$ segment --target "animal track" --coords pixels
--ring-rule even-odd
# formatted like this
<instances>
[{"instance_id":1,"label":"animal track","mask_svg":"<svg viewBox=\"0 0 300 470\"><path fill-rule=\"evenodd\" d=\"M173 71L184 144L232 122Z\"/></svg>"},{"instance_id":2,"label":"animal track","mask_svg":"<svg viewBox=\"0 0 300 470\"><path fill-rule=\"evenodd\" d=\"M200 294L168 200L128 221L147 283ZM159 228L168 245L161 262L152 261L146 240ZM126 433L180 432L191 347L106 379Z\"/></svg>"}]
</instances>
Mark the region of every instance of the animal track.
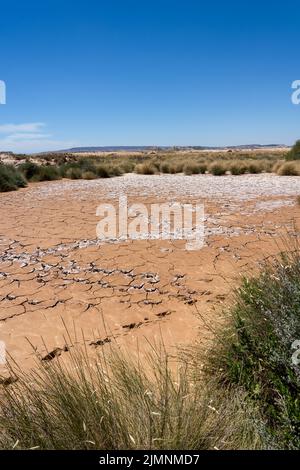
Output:
<instances>
[{"instance_id":1,"label":"animal track","mask_svg":"<svg viewBox=\"0 0 300 470\"><path fill-rule=\"evenodd\" d=\"M57 357L59 357L63 352L67 352L69 351L69 347L65 345L63 348L56 348L50 352L46 355L41 358L42 361L50 361Z\"/></svg>"},{"instance_id":2,"label":"animal track","mask_svg":"<svg viewBox=\"0 0 300 470\"><path fill-rule=\"evenodd\" d=\"M103 346L108 343L111 343L111 339L107 337L106 338L97 340L95 341L89 342L90 346L98 347L99 346Z\"/></svg>"}]
</instances>

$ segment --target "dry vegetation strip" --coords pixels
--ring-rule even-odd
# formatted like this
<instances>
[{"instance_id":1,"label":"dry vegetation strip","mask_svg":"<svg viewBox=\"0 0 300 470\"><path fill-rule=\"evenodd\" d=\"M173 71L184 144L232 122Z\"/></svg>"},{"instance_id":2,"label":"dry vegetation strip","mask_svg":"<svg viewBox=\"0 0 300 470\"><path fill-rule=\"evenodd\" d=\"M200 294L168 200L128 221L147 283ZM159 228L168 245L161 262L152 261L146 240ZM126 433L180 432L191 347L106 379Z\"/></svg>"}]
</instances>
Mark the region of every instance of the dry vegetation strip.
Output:
<instances>
[{"instance_id":1,"label":"dry vegetation strip","mask_svg":"<svg viewBox=\"0 0 300 470\"><path fill-rule=\"evenodd\" d=\"M209 173L217 176L229 173L233 175L241 175L247 173L255 174L265 172L275 172L279 175L300 175L300 164L297 160L293 161L285 161L290 159L290 153L284 150L269 152L263 151L192 152L174 151L143 152L130 154L126 153L96 154L74 154L62 153L44 154L32 156L20 155L10 155L10 164L5 164L5 159L0 162L0 191L8 191L24 187L28 182L57 180L61 178L89 180L99 178L107 178L133 172L149 175L163 173L175 174L182 173L188 175ZM293 153L292 158L297 157Z\"/></svg>"}]
</instances>

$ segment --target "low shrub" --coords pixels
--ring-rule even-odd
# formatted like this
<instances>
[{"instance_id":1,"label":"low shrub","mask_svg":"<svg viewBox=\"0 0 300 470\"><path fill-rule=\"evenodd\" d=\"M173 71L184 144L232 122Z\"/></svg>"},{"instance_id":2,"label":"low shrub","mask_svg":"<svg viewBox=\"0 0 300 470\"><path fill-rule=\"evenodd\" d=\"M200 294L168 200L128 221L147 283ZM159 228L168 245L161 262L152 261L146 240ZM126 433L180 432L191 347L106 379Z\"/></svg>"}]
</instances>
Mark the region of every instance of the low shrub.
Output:
<instances>
[{"instance_id":1,"label":"low shrub","mask_svg":"<svg viewBox=\"0 0 300 470\"><path fill-rule=\"evenodd\" d=\"M35 175L32 179L32 181L38 182L39 181L50 181L57 180L61 178L61 175L58 168L54 166L41 166L40 165L38 174Z\"/></svg>"},{"instance_id":2,"label":"low shrub","mask_svg":"<svg viewBox=\"0 0 300 470\"><path fill-rule=\"evenodd\" d=\"M110 176L109 170L107 166L105 165L99 165L97 166L96 167L96 173L99 178L109 178Z\"/></svg>"},{"instance_id":3,"label":"low shrub","mask_svg":"<svg viewBox=\"0 0 300 470\"><path fill-rule=\"evenodd\" d=\"M83 171L90 171L95 173L96 171L96 167L95 163L93 159L81 157L76 164L76 166L79 166L82 170Z\"/></svg>"},{"instance_id":4,"label":"low shrub","mask_svg":"<svg viewBox=\"0 0 300 470\"><path fill-rule=\"evenodd\" d=\"M13 166L0 163L0 192L6 192L15 190L19 188L26 187L26 181L24 177L20 171Z\"/></svg>"},{"instance_id":5,"label":"low shrub","mask_svg":"<svg viewBox=\"0 0 300 470\"><path fill-rule=\"evenodd\" d=\"M40 166L32 162L28 161L19 165L18 168L24 175L27 180L30 181L38 175L39 175L40 171Z\"/></svg>"},{"instance_id":6,"label":"low shrub","mask_svg":"<svg viewBox=\"0 0 300 470\"><path fill-rule=\"evenodd\" d=\"M119 165L113 164L115 165L110 165L108 166L108 170L109 176L120 176L125 172L122 169L121 165Z\"/></svg>"},{"instance_id":7,"label":"low shrub","mask_svg":"<svg viewBox=\"0 0 300 470\"><path fill-rule=\"evenodd\" d=\"M129 161L125 161L120 163L120 168L122 173L132 173L134 171L135 165L133 162Z\"/></svg>"},{"instance_id":8,"label":"low shrub","mask_svg":"<svg viewBox=\"0 0 300 470\"><path fill-rule=\"evenodd\" d=\"M286 156L286 160L299 160L300 158L300 139L299 141L298 139L292 148L287 154Z\"/></svg>"},{"instance_id":9,"label":"low shrub","mask_svg":"<svg viewBox=\"0 0 300 470\"><path fill-rule=\"evenodd\" d=\"M62 176L71 179L81 179L82 177L82 170L78 167L70 167L66 169L63 169L61 172Z\"/></svg>"},{"instance_id":10,"label":"low shrub","mask_svg":"<svg viewBox=\"0 0 300 470\"><path fill-rule=\"evenodd\" d=\"M261 274L255 277L245 278L241 287L237 292L236 305L230 311L230 316L233 320L215 353L212 361L217 370L223 370L222 383L236 384L245 388L253 400L258 403L267 422L267 430L276 440L278 447L289 449L300 449L300 369L296 362L292 362L293 351L297 355L297 347L295 341L300 340L300 262L299 247L297 246L288 253L284 253L278 258L266 264Z\"/></svg>"}]
</instances>

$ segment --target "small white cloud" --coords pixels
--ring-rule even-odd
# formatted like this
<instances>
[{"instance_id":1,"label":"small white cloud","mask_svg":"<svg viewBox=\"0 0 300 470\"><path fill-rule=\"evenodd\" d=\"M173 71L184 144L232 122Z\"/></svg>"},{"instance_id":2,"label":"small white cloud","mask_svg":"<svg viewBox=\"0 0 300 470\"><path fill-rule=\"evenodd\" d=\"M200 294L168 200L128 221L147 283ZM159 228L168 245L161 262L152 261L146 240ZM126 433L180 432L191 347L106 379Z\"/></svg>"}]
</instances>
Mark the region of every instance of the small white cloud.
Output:
<instances>
[{"instance_id":1,"label":"small white cloud","mask_svg":"<svg viewBox=\"0 0 300 470\"><path fill-rule=\"evenodd\" d=\"M35 153L51 151L58 150L62 150L81 145L77 142L71 141L47 140L45 139L37 140L32 140L30 139L11 142L8 142L4 139L0 139L0 152L11 151L17 153Z\"/></svg>"},{"instance_id":2,"label":"small white cloud","mask_svg":"<svg viewBox=\"0 0 300 470\"><path fill-rule=\"evenodd\" d=\"M28 133L35 132L39 132L45 125L45 123L37 122L33 123L13 124L6 124L0 125L0 133L5 134L9 134L21 132L30 132Z\"/></svg>"},{"instance_id":3,"label":"small white cloud","mask_svg":"<svg viewBox=\"0 0 300 470\"><path fill-rule=\"evenodd\" d=\"M47 139L52 136L50 135L52 134L32 133L14 133L16 134L11 134L0 140L2 142L12 143L13 142L25 140L31 140L35 139L36 140Z\"/></svg>"},{"instance_id":4,"label":"small white cloud","mask_svg":"<svg viewBox=\"0 0 300 470\"><path fill-rule=\"evenodd\" d=\"M6 124L0 125L0 134L4 134L0 141L0 151L10 151L20 153L31 153L54 150L61 150L80 145L75 142L62 141L56 140L51 138L51 134L48 134L40 132L46 125L43 123L38 123Z\"/></svg>"}]
</instances>

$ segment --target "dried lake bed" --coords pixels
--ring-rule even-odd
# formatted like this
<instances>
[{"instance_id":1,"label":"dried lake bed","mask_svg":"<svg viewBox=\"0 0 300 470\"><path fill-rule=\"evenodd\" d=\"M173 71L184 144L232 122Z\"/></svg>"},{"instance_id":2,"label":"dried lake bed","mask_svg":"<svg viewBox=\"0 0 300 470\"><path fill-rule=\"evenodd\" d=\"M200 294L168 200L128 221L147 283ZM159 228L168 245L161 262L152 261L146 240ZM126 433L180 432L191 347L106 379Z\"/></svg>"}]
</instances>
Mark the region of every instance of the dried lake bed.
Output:
<instances>
[{"instance_id":1,"label":"dried lake bed","mask_svg":"<svg viewBox=\"0 0 300 470\"><path fill-rule=\"evenodd\" d=\"M7 349L23 368L33 365L35 353L45 361L69 354L66 336L66 326L74 345L84 343L91 352L117 342L131 351L144 349L149 342L163 340L168 348L189 344L198 338L205 348L213 336L213 331L226 321L225 306L232 301L232 291L238 285L241 274L253 272L262 260L280 249L283 235L297 232L300 212L296 199L300 192L300 178L279 176L268 174L233 176L194 175L142 175L128 174L121 177L88 181L64 180L33 184L16 192L0 193L0 340L5 342ZM148 205L159 202L200 203L205 205L205 244L201 250L187 251L184 240L113 240L109 243L99 242L96 236L97 217L95 208L102 203L116 204L121 195L126 195L130 204L137 202Z\"/></svg>"}]
</instances>

